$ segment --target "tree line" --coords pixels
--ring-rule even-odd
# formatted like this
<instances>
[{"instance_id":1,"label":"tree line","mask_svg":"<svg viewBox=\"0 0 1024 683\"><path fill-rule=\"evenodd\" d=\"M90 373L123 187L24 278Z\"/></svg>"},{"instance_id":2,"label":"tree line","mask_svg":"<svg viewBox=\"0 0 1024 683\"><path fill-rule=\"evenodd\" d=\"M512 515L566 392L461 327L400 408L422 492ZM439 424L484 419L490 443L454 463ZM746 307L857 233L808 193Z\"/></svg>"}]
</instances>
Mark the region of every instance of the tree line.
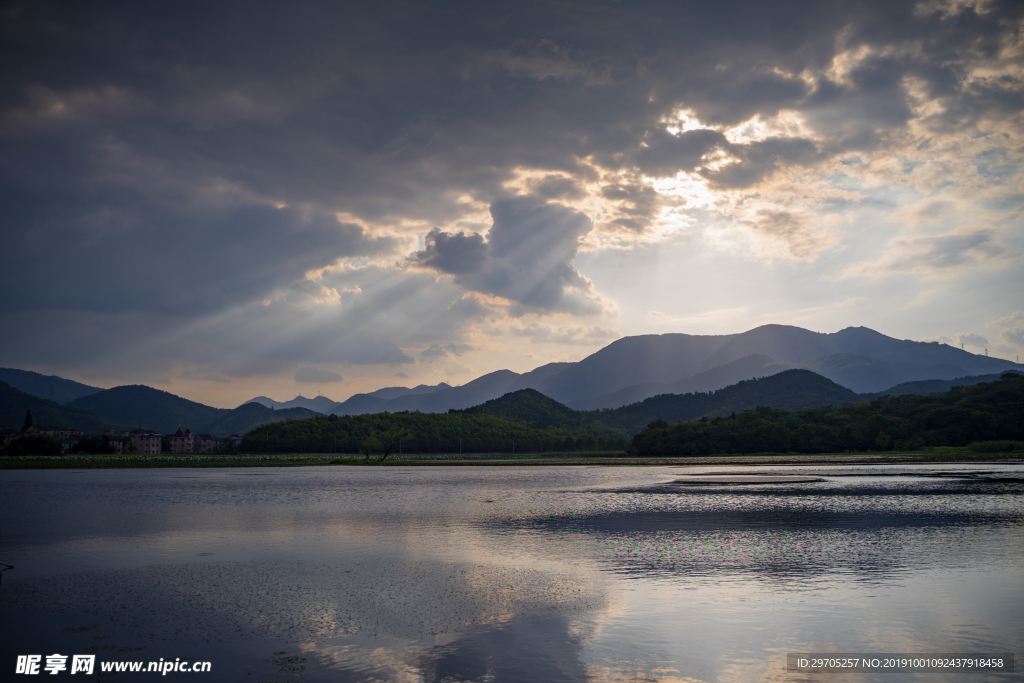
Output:
<instances>
[{"instance_id":1,"label":"tree line","mask_svg":"<svg viewBox=\"0 0 1024 683\"><path fill-rule=\"evenodd\" d=\"M628 444L625 437L612 432L608 439L585 434L576 434L564 428L529 424L483 413L457 412L442 414L411 412L400 412L347 416L318 416L302 420L283 421L257 427L244 436L238 450L245 453L274 453L289 452L350 454L382 451L372 441L384 443L389 430L401 430L404 435L392 453L438 453L537 452L591 450L625 450Z\"/></svg>"},{"instance_id":2,"label":"tree line","mask_svg":"<svg viewBox=\"0 0 1024 683\"><path fill-rule=\"evenodd\" d=\"M995 382L955 387L944 393L928 395L885 396L874 400L805 410L790 411L761 407L728 416L670 424L663 420L655 420L633 438L628 452L635 457L708 455L715 454L772 452L823 453L828 452L914 450L935 446L965 446L974 442L1002 440L1024 440L1024 376L1007 373Z\"/></svg>"}]
</instances>

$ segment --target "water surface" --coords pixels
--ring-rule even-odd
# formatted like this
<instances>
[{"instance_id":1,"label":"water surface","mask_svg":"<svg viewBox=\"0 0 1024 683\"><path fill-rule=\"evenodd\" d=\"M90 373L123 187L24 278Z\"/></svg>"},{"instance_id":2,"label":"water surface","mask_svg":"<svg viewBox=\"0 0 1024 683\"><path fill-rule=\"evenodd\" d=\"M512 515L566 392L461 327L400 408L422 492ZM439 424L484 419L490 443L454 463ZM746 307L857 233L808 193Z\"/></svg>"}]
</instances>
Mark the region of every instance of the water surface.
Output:
<instances>
[{"instance_id":1,"label":"water surface","mask_svg":"<svg viewBox=\"0 0 1024 683\"><path fill-rule=\"evenodd\" d=\"M13 672L16 654L95 653L99 660L209 660L212 673L167 675L211 681L702 681L827 680L784 671L786 652L1024 653L1024 467L1016 465L638 468L582 467L441 467L44 471L0 471L0 561L15 568L0 575L0 666ZM964 674L846 674L838 680L963 680ZM1020 680L1020 674L970 674L971 681Z\"/></svg>"}]
</instances>

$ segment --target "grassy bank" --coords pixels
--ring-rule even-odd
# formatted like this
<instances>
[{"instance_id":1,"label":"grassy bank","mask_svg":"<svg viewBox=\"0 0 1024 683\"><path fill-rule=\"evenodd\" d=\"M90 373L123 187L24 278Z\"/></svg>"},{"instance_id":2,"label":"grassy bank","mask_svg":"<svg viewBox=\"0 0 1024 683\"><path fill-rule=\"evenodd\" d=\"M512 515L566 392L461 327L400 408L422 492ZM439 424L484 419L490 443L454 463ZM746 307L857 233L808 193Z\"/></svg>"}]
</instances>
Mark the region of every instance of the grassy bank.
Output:
<instances>
[{"instance_id":1,"label":"grassy bank","mask_svg":"<svg viewBox=\"0 0 1024 683\"><path fill-rule=\"evenodd\" d=\"M108 468L169 468L180 467L191 468L214 467L285 467L319 465L367 465L365 456L349 454L298 453L294 454L242 454L226 455L204 454L171 454L151 455L129 454L0 457L0 469L85 469ZM605 451L590 453L566 453L562 452L519 454L497 453L475 454L449 454L391 455L383 463L375 455L368 465L379 466L423 464L514 464L534 461L559 462L565 460L598 462L605 458L625 457L624 451Z\"/></svg>"},{"instance_id":2,"label":"grassy bank","mask_svg":"<svg viewBox=\"0 0 1024 683\"><path fill-rule=\"evenodd\" d=\"M187 455L183 454L153 455L125 454L119 455L28 456L10 457L0 457L0 469L89 469L112 468L191 468L214 467L267 467L325 465L338 456L317 454L243 455Z\"/></svg>"},{"instance_id":3,"label":"grassy bank","mask_svg":"<svg viewBox=\"0 0 1024 683\"><path fill-rule=\"evenodd\" d=\"M1024 463L1024 453L980 453L964 448L930 448L910 453L878 452L821 454L763 453L740 455L727 454L692 457L631 458L621 451L610 451L575 453L556 452L521 454L494 453L480 454L432 454L391 456L384 462L374 459L368 465L377 467L429 465L446 466L586 465L612 466L712 465L717 464L888 464L980 462ZM92 469L117 468L293 467L304 466L367 466L364 457L359 455L308 454L238 455L148 455L127 454L121 455L44 456L0 457L0 469Z\"/></svg>"}]
</instances>

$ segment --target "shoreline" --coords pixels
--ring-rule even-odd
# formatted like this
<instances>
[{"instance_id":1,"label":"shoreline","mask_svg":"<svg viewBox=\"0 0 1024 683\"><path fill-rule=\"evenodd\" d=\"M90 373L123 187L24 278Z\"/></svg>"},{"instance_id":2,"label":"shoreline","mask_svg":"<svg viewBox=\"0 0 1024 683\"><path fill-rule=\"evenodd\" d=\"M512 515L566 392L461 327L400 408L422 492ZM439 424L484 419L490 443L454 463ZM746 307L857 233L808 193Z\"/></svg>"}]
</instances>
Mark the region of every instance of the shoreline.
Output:
<instances>
[{"instance_id":1,"label":"shoreline","mask_svg":"<svg viewBox=\"0 0 1024 683\"><path fill-rule=\"evenodd\" d=\"M625 467L735 465L842 465L974 463L1024 463L1024 453L917 452L911 453L759 454L702 456L663 458L639 458L622 455L567 455L531 454L513 456L504 454L483 454L474 457L451 454L372 461L367 464L361 456L348 457L331 454L291 454L238 456L163 455L157 456L127 455L63 456L24 456L0 458L0 470L84 469L208 468L342 466L353 467L434 466L462 467L471 466L594 466Z\"/></svg>"}]
</instances>

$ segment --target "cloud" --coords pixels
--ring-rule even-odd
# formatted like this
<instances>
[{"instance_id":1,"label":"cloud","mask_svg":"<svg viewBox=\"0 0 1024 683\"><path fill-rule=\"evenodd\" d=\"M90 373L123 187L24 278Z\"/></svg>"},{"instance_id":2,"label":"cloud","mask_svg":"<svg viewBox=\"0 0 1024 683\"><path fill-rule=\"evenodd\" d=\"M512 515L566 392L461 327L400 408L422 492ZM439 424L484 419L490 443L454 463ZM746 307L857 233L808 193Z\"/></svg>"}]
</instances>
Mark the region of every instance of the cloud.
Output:
<instances>
[{"instance_id":1,"label":"cloud","mask_svg":"<svg viewBox=\"0 0 1024 683\"><path fill-rule=\"evenodd\" d=\"M416 255L418 265L450 274L461 275L478 272L483 268L488 256L488 248L483 237L476 233L468 235L462 232L451 234L434 228L425 237L426 249Z\"/></svg>"},{"instance_id":2,"label":"cloud","mask_svg":"<svg viewBox=\"0 0 1024 683\"><path fill-rule=\"evenodd\" d=\"M547 200L573 199L580 199L586 196L586 191L572 177L553 174L549 174L543 177L535 179L529 183L530 194Z\"/></svg>"},{"instance_id":3,"label":"cloud","mask_svg":"<svg viewBox=\"0 0 1024 683\"><path fill-rule=\"evenodd\" d=\"M583 62L581 55L568 48L562 47L547 39L534 40L518 39L508 48L492 52L485 61L499 64L505 67L511 74L543 80L548 79L560 79L564 80L581 79L591 85L608 83L611 78L607 69L596 71Z\"/></svg>"},{"instance_id":4,"label":"cloud","mask_svg":"<svg viewBox=\"0 0 1024 683\"><path fill-rule=\"evenodd\" d=\"M513 324L508 329L513 336L529 338L532 343L551 343L590 346L602 345L622 336L617 330L605 328L598 326L563 326L555 327L534 321L525 326Z\"/></svg>"},{"instance_id":5,"label":"cloud","mask_svg":"<svg viewBox=\"0 0 1024 683\"><path fill-rule=\"evenodd\" d=\"M120 191L119 201L97 213L90 210L79 195L61 193L58 187L51 192L52 206L34 204L22 182L7 184L7 205L20 215L5 234L9 264L0 273L0 287L30 291L31 297L4 298L0 308L7 311L21 307L115 311L150 310L181 314L201 314L265 296L274 289L302 281L307 271L327 267L342 259L387 253L396 246L391 237L370 235L361 225L340 222L327 212L275 207L238 198L215 204L196 196L184 207L160 192L149 196L115 187L108 188L113 193ZM48 245L46 259L33 256Z\"/></svg>"},{"instance_id":6,"label":"cloud","mask_svg":"<svg viewBox=\"0 0 1024 683\"><path fill-rule=\"evenodd\" d=\"M343 380L342 376L338 373L318 368L306 366L301 368L295 373L294 378L295 382L318 383L328 383L339 382Z\"/></svg>"},{"instance_id":7,"label":"cloud","mask_svg":"<svg viewBox=\"0 0 1024 683\"><path fill-rule=\"evenodd\" d=\"M746 226L758 236L781 246L782 255L797 259L810 259L816 256L834 241L831 235L814 225L811 218L805 215L785 210L758 209L751 220L742 221L742 224Z\"/></svg>"},{"instance_id":8,"label":"cloud","mask_svg":"<svg viewBox=\"0 0 1024 683\"><path fill-rule=\"evenodd\" d=\"M451 283L436 283L432 274L397 271L383 266L325 272L317 286L341 292L357 280L362 284L359 293L344 296L341 301L314 301L306 284L278 290L269 300L251 301L226 310L185 318L174 313L63 311L63 323L76 331L76 344L68 345L65 337L51 333L52 311L13 311L5 318L21 334L0 336L0 355L16 367L35 367L47 362L60 369L73 368L98 376L120 375L144 383L163 381L183 367L196 366L231 378L264 377L286 372L290 381L297 366L383 365L388 377L398 369L392 366L413 364L409 349L420 349L433 344L459 344L464 331L493 317L495 313L472 294L466 295Z\"/></svg>"},{"instance_id":9,"label":"cloud","mask_svg":"<svg viewBox=\"0 0 1024 683\"><path fill-rule=\"evenodd\" d=\"M989 340L982 336L972 333L961 333L956 336L957 342L958 342L966 346L970 346L976 348L983 348L989 346Z\"/></svg>"},{"instance_id":10,"label":"cloud","mask_svg":"<svg viewBox=\"0 0 1024 683\"><path fill-rule=\"evenodd\" d=\"M817 147L813 141L799 138L771 138L742 145L731 145L726 149L736 162L722 164L715 168L704 168L700 172L711 181L713 187L727 189L743 189L759 183L780 168L797 164L805 165L819 158Z\"/></svg>"},{"instance_id":11,"label":"cloud","mask_svg":"<svg viewBox=\"0 0 1024 683\"><path fill-rule=\"evenodd\" d=\"M408 379L409 377L406 373L402 372L398 372L393 375L394 378L404 379Z\"/></svg>"},{"instance_id":12,"label":"cloud","mask_svg":"<svg viewBox=\"0 0 1024 683\"><path fill-rule=\"evenodd\" d=\"M986 260L1004 254L1007 250L995 241L994 233L988 230L979 230L965 234L948 234L935 237L921 238L904 243L913 254L911 258L918 266L933 269L941 269ZM910 260L894 262L894 268L911 264Z\"/></svg>"},{"instance_id":13,"label":"cloud","mask_svg":"<svg viewBox=\"0 0 1024 683\"><path fill-rule=\"evenodd\" d=\"M612 181L606 182L601 189L601 196L606 202L607 215L602 219L602 227L606 230L610 229L618 232L642 234L651 228L663 207L673 202L663 196L650 185L635 178L622 177Z\"/></svg>"},{"instance_id":14,"label":"cloud","mask_svg":"<svg viewBox=\"0 0 1024 683\"><path fill-rule=\"evenodd\" d=\"M636 164L641 171L652 176L673 176L681 171L695 171L703 166L706 158L712 151L730 146L722 132L708 129L697 129L674 135L664 130L654 130L649 132L642 148L636 154Z\"/></svg>"},{"instance_id":15,"label":"cloud","mask_svg":"<svg viewBox=\"0 0 1024 683\"><path fill-rule=\"evenodd\" d=\"M448 233L435 228L426 235L424 250L415 253L410 260L416 265L454 276L457 284L468 290L501 297L517 305L518 311L563 312L579 315L594 315L603 312L604 308L590 281L578 273L573 264L581 239L593 229L592 221L585 215L559 204L547 203L533 197L522 196L495 201L491 206L492 225L485 240L480 234Z\"/></svg>"},{"instance_id":16,"label":"cloud","mask_svg":"<svg viewBox=\"0 0 1024 683\"><path fill-rule=\"evenodd\" d=\"M975 265L998 257L1006 253L1007 249L997 241L994 231L987 229L953 231L940 235L897 239L890 242L887 253L876 261L855 264L847 270L846 275L884 275L911 272L935 275L963 266Z\"/></svg>"},{"instance_id":17,"label":"cloud","mask_svg":"<svg viewBox=\"0 0 1024 683\"><path fill-rule=\"evenodd\" d=\"M1024 349L1024 312L1018 311L1010 315L999 319L990 324L1000 330L999 335L999 339L1006 345L1019 349Z\"/></svg>"},{"instance_id":18,"label":"cloud","mask_svg":"<svg viewBox=\"0 0 1024 683\"><path fill-rule=\"evenodd\" d=\"M425 350L420 352L420 356L424 358L444 358L452 356L459 356L466 352L473 350L472 346L465 344L450 343L448 344L433 344Z\"/></svg>"}]
</instances>

